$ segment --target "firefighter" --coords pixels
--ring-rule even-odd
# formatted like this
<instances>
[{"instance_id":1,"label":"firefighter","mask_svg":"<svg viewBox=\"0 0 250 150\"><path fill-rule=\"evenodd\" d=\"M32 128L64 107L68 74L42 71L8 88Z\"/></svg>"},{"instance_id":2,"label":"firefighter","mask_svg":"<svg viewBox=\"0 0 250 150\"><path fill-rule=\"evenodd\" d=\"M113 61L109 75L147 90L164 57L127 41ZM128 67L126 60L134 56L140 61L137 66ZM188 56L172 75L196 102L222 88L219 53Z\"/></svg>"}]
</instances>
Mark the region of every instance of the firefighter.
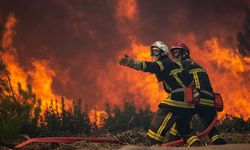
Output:
<instances>
[{"instance_id":1,"label":"firefighter","mask_svg":"<svg viewBox=\"0 0 250 150\"><path fill-rule=\"evenodd\" d=\"M182 64L175 63L170 59L169 54L169 49L162 41L157 41L152 44L150 48L152 57L154 61L152 62L135 60L127 55L120 59L120 65L126 66L136 70L138 70L155 74L158 81L163 83L164 89L170 95L159 103L158 109L154 116L147 134L147 139L149 139L151 145L156 144L162 144L164 140L166 133L173 125L176 122L178 126L178 130L188 147L189 146L200 146L201 143L198 137L193 130L191 130L189 124L194 113L195 104L191 104L184 101L185 96L183 91L178 91L178 89L187 87L191 84L192 80L188 73L183 71L183 69L180 65Z\"/></svg>"},{"instance_id":2,"label":"firefighter","mask_svg":"<svg viewBox=\"0 0 250 150\"><path fill-rule=\"evenodd\" d=\"M172 55L172 59L176 62L181 63L184 69L184 70L188 72L193 79L195 88L197 92L197 94L199 98L199 102L196 106L196 111L199 115L202 120L202 123L206 126L204 127L208 127L213 120L216 115L217 112L214 105L215 97L208 75L205 69L195 62L190 58L190 53L189 49L184 43L178 42L176 44L172 46L170 50ZM215 126L209 133L209 137L212 144L217 145L226 144L226 142L220 135ZM169 141L174 141L180 139L180 136L179 136L177 131L174 125L170 130L170 134Z\"/></svg>"}]
</instances>

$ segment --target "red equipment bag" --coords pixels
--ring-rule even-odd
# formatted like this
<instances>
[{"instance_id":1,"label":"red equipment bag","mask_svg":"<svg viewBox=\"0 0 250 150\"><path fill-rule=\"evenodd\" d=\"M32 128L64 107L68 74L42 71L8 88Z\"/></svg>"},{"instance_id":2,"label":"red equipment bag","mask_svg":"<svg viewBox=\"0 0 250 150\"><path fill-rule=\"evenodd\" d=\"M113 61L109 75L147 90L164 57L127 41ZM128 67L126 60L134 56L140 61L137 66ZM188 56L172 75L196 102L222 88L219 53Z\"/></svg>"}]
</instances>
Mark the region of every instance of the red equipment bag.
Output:
<instances>
[{"instance_id":1,"label":"red equipment bag","mask_svg":"<svg viewBox=\"0 0 250 150\"><path fill-rule=\"evenodd\" d=\"M195 103L193 104L198 105L200 101L200 99L198 91L195 87L196 86L189 86L191 87L186 87L185 90L185 101L189 103Z\"/></svg>"},{"instance_id":2,"label":"red equipment bag","mask_svg":"<svg viewBox=\"0 0 250 150\"><path fill-rule=\"evenodd\" d=\"M186 87L185 90L185 101L189 103L193 103L193 88L191 87Z\"/></svg>"},{"instance_id":3,"label":"red equipment bag","mask_svg":"<svg viewBox=\"0 0 250 150\"><path fill-rule=\"evenodd\" d=\"M223 101L221 95L218 93L214 93L215 97L215 107L218 112L219 112L223 111Z\"/></svg>"}]
</instances>

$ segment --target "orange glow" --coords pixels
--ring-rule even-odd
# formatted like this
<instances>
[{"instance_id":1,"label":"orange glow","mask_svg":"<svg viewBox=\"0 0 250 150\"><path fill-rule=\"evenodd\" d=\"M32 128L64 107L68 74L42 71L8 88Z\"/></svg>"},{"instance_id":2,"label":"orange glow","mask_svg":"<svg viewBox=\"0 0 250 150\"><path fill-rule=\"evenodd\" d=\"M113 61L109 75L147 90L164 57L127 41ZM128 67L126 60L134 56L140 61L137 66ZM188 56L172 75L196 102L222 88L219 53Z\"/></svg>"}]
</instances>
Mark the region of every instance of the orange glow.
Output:
<instances>
[{"instance_id":1,"label":"orange glow","mask_svg":"<svg viewBox=\"0 0 250 150\"><path fill-rule=\"evenodd\" d=\"M92 109L89 113L89 118L91 123L96 125L98 127L102 127L104 125L105 121L108 117L108 114L104 111L97 111L96 109Z\"/></svg>"},{"instance_id":2,"label":"orange glow","mask_svg":"<svg viewBox=\"0 0 250 150\"><path fill-rule=\"evenodd\" d=\"M26 85L26 80L27 76L25 72L24 72L22 68L20 68L19 64L16 59L15 50L15 49L13 46L13 39L15 35L15 31L14 28L17 22L15 16L12 14L10 14L7 20L5 25L5 29L3 35L2 46L4 51L2 55L3 55L3 59L6 64L8 69L12 76L11 77L11 83L16 93L17 91L17 83L21 83L22 85Z\"/></svg>"},{"instance_id":3,"label":"orange glow","mask_svg":"<svg viewBox=\"0 0 250 150\"><path fill-rule=\"evenodd\" d=\"M194 60L205 68L209 74L210 80L215 92L221 93L224 101L224 111L219 115L220 117L225 114L229 114L233 115L238 116L242 115L244 119L250 118L250 109L248 108L250 96L249 93L250 86L249 82L250 62L250 57L241 57L238 51L231 48L225 47L219 43L217 39L213 38L204 42L203 44L199 45L196 44L196 37L192 34L188 35L182 36L183 41L185 41L188 45L191 50L191 56ZM140 107L144 107L146 103L150 105L152 110L155 111L157 109L159 102L168 95L163 91L162 87L158 84L154 75L133 70L123 67L119 67L119 73L116 80L119 81L123 81L126 92L132 95L135 100L135 104ZM125 53L129 54L134 58L141 60L150 60L149 50L149 46L143 44L136 41L137 40L132 40L131 44L131 48L128 50L122 50L119 55L119 59ZM112 99L117 99L120 97L117 89L115 92L110 92L110 88L107 92L112 94ZM116 66L109 66L113 69L118 69ZM117 101L112 100L112 103L117 104Z\"/></svg>"},{"instance_id":4,"label":"orange glow","mask_svg":"<svg viewBox=\"0 0 250 150\"><path fill-rule=\"evenodd\" d=\"M220 117L225 114L229 114L233 115L238 116L242 115L245 120L250 117L249 101L250 97L249 93L250 93L249 75L250 69L250 57L241 57L237 49L230 48L225 46L221 43L216 38L212 38L206 41L202 45L197 45L195 35L191 34L188 35L182 35L181 38L183 42L187 43L191 51L191 57L198 63L204 67L207 71L214 90L214 92L221 93L224 101L224 111L219 114Z\"/></svg>"},{"instance_id":5,"label":"orange glow","mask_svg":"<svg viewBox=\"0 0 250 150\"><path fill-rule=\"evenodd\" d=\"M15 14L10 14L7 21L6 20L5 29L5 33L4 31L3 36L2 45L3 49L13 50L13 38L15 35L16 34L14 28L16 24L17 21L14 15Z\"/></svg>"},{"instance_id":6,"label":"orange glow","mask_svg":"<svg viewBox=\"0 0 250 150\"><path fill-rule=\"evenodd\" d=\"M140 43L134 38L132 41L131 46L127 49L121 50L116 59L115 58L115 63L112 61L107 62L106 67L105 65L106 70L100 70L100 75L96 79L99 88L101 88L101 95L102 99L98 100L98 110L101 110L103 107L105 102L115 105L122 106L125 100L134 100L135 105L140 108L142 108L149 104L151 109L154 111L157 109L159 102L168 95L163 91L161 84L157 82L157 80L153 74L143 72L130 69L126 67L118 65L118 61L125 53L132 57L142 60L150 60L149 47L145 45Z\"/></svg>"},{"instance_id":7,"label":"orange glow","mask_svg":"<svg viewBox=\"0 0 250 150\"><path fill-rule=\"evenodd\" d=\"M212 38L212 39L205 42L204 47L208 47L209 53L205 53L207 54L206 58L209 58L210 66L204 66L208 71L215 91L221 93L224 99L225 109L220 115L227 113L238 116L242 115L246 120L250 116L249 101L250 97L249 93L250 93L249 75L250 67L250 59L246 57L245 58L241 57L238 51L231 48L222 47L216 38ZM214 65L212 66L212 62Z\"/></svg>"},{"instance_id":8,"label":"orange glow","mask_svg":"<svg viewBox=\"0 0 250 150\"><path fill-rule=\"evenodd\" d=\"M137 79L135 79L135 83L141 87L143 87L141 93L142 94L146 96L148 100L147 103L151 106L151 110L156 111L158 107L158 105L167 95L163 90L161 83L158 82L155 76L155 75L148 73L142 73L141 76L137 76ZM148 45L144 45L139 43L135 40L134 39L131 45L132 50L131 55L138 59L139 60L143 60L152 61L152 59L150 55L150 49ZM140 80L140 78L143 78L143 80Z\"/></svg>"},{"instance_id":9,"label":"orange glow","mask_svg":"<svg viewBox=\"0 0 250 150\"><path fill-rule=\"evenodd\" d=\"M130 20L134 19L136 13L137 5L136 0L127 0L125 1L118 1L117 8L117 13L119 17L124 17Z\"/></svg>"},{"instance_id":10,"label":"orange glow","mask_svg":"<svg viewBox=\"0 0 250 150\"><path fill-rule=\"evenodd\" d=\"M38 96L38 97L42 99L42 103L41 106L42 110L44 110L46 106L46 102L47 103L49 104L50 100L61 100L61 96L54 93L52 89L52 85L53 79L56 75L55 71L49 66L49 62L45 60L33 60L32 62L33 70L28 71L27 73L31 78L31 84L33 88L34 94L35 92ZM65 103L66 108L68 108L72 105L70 101L67 99L66 98ZM61 103L58 103L59 108L61 107Z\"/></svg>"},{"instance_id":11,"label":"orange glow","mask_svg":"<svg viewBox=\"0 0 250 150\"><path fill-rule=\"evenodd\" d=\"M26 85L27 83L31 83L33 92L36 94L37 98L41 98L41 108L43 112L45 109L46 103L50 104L50 100L60 100L61 96L58 95L53 92L52 87L53 78L56 76L55 71L49 66L49 62L45 60L35 60L35 59L31 61L31 65L34 67L30 70L24 70L19 63L17 59L17 55L14 47L13 46L13 40L15 33L14 26L15 28L16 20L14 15L10 15L7 20L4 31L3 36L2 46L4 51L2 55L3 59L7 66L7 68L10 73L10 78L11 84L15 93L18 93L18 83L22 84L22 89L27 90ZM65 104L66 108L68 108L72 105L70 101L66 99Z\"/></svg>"},{"instance_id":12,"label":"orange glow","mask_svg":"<svg viewBox=\"0 0 250 150\"><path fill-rule=\"evenodd\" d=\"M146 44L139 41L130 28L136 26L136 22L137 4L135 0L129 1L121 1L117 2L116 13L117 25L121 33L129 39L130 43L129 47L125 49L120 49L116 57L111 60L107 60L107 64L102 64L102 70L98 61L91 62L90 73L95 72L99 72L95 77L97 87L101 89L99 94L100 98L95 103L99 110L103 110L105 102L115 105L122 106L124 97L127 100L134 100L136 107L145 107L148 103L153 111L157 111L156 110L160 101L167 96L162 87L161 83L158 83L154 75L129 69L118 64L118 61L125 53L139 60L151 60L149 52L149 43ZM191 51L191 57L205 68L208 73L215 92L221 93L225 104L225 110L220 115L227 113L238 116L242 114L245 119L250 117L249 101L250 97L249 93L250 85L249 77L250 67L250 57L241 57L238 51L223 45L216 38L212 38L199 45L197 43L196 35L192 34L180 35L181 41L187 44ZM5 25L5 29L3 33L3 37L2 46L4 50L2 56L11 74L11 83L15 92L17 92L17 82L22 83L24 90L27 83L31 83L34 91L38 97L42 99L42 110L44 110L45 104L49 104L51 99L59 101L61 96L55 93L52 88L53 79L57 76L56 71L50 65L49 60L31 60L31 69L25 69L19 64L13 44L13 39L15 35L14 28L17 22L14 15L10 15ZM96 124L102 126L101 116L108 117L104 111L93 109L89 113L91 122ZM66 107L72 106L71 101L65 99Z\"/></svg>"},{"instance_id":13,"label":"orange glow","mask_svg":"<svg viewBox=\"0 0 250 150\"><path fill-rule=\"evenodd\" d=\"M130 32L133 31L130 29L134 29L136 28L137 14L137 0L127 0L125 1L118 1L116 5L115 17L117 26L119 31L126 37L129 39L133 36L134 33Z\"/></svg>"}]
</instances>

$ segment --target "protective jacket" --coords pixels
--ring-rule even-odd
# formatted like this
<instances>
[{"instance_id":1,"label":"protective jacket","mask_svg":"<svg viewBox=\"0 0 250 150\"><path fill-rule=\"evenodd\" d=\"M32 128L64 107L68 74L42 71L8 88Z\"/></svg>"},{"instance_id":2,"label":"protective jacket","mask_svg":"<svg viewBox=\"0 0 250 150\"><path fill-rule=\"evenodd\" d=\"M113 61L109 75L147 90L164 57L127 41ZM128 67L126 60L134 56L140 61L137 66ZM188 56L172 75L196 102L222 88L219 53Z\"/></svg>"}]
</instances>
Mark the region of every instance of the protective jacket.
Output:
<instances>
[{"instance_id":1,"label":"protective jacket","mask_svg":"<svg viewBox=\"0 0 250 150\"><path fill-rule=\"evenodd\" d=\"M145 72L149 72L155 74L158 81L163 83L164 89L169 94L168 98L164 99L160 104L161 105L169 105L174 107L185 108L194 108L194 104L185 102L185 95L184 91L180 91L177 89L182 89L191 85L192 83L192 76L188 75L188 71L184 70L183 65L180 63L175 63L169 58L165 56L166 57L161 57L158 61L154 62L150 62L144 61L143 60L141 70Z\"/></svg>"},{"instance_id":2,"label":"protective jacket","mask_svg":"<svg viewBox=\"0 0 250 150\"><path fill-rule=\"evenodd\" d=\"M214 94L209 78L207 73L205 69L203 68L198 64L192 60L190 59L186 59L182 61L181 60L181 65L182 64L185 71L186 72L188 72L191 76L194 82L196 89L198 89L200 94L200 100L199 105L209 107L214 107L214 103L215 97L214 99Z\"/></svg>"},{"instance_id":3,"label":"protective jacket","mask_svg":"<svg viewBox=\"0 0 250 150\"><path fill-rule=\"evenodd\" d=\"M214 102L215 98L213 90L207 73L206 70L201 67L201 66L190 59L186 59L181 61L181 65L182 64L185 71L189 73L193 80L196 88L199 90L200 96L200 101L198 106L196 106L196 111L199 115L202 120L203 124L207 127L209 126L216 114L217 113L215 109ZM212 144L224 144L226 143L224 139L220 136L218 131L215 126L209 133L209 136ZM169 141L174 141L180 139L180 136L179 136L177 131L175 125L170 129L170 132Z\"/></svg>"}]
</instances>

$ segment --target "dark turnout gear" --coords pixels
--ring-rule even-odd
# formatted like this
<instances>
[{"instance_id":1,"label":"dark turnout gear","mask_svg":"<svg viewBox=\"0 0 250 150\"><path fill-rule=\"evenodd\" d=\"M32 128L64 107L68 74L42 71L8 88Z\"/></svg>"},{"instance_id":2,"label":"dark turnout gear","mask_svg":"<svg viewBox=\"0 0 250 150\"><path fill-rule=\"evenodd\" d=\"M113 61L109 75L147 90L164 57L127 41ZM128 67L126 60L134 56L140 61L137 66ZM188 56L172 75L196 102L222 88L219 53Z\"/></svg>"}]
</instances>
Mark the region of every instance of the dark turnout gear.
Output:
<instances>
[{"instance_id":1,"label":"dark turnout gear","mask_svg":"<svg viewBox=\"0 0 250 150\"><path fill-rule=\"evenodd\" d=\"M204 124L205 128L207 128L213 120L213 119L216 114L217 113L215 109L213 109L206 107L197 107L195 111L198 113L201 119L203 124ZM217 131L216 127L213 127L211 131L210 131L208 135L212 144L218 145L222 144L226 144L226 142L219 134L218 129ZM181 139L180 133L178 131L180 130L176 127L175 123L174 125L170 130L170 135L168 140L169 142L174 141Z\"/></svg>"},{"instance_id":2,"label":"dark turnout gear","mask_svg":"<svg viewBox=\"0 0 250 150\"><path fill-rule=\"evenodd\" d=\"M194 104L185 102L185 94L183 90L182 89L192 84L192 79L188 74L188 72L183 71L183 66L179 63L175 63L169 58L165 56L166 57L162 57L159 61L153 62L142 61L142 66L141 70L145 72L149 72L155 74L157 79L159 82L163 82L164 90L169 94L168 98L164 99L160 104L162 106L167 105L180 108L189 108L194 109Z\"/></svg>"},{"instance_id":3,"label":"dark turnout gear","mask_svg":"<svg viewBox=\"0 0 250 150\"><path fill-rule=\"evenodd\" d=\"M120 64L125 65L134 69L152 73L156 75L158 81L163 83L165 91L169 94L168 98L164 99L159 105L158 111L155 114L151 123L151 127L148 131L147 137L151 142L151 144L161 144L164 140L166 133L173 125L176 122L181 135L185 141L189 146L198 145L200 142L197 136L194 131L190 129L190 125L189 125L191 118L193 115L195 106L191 103L187 103L185 100L185 94L183 90L177 90L187 87L192 84L192 78L187 74L189 73L184 71L182 65L179 63L175 63L169 58L165 55L162 55L156 62L139 61L125 57L121 59Z\"/></svg>"},{"instance_id":4,"label":"dark turnout gear","mask_svg":"<svg viewBox=\"0 0 250 150\"><path fill-rule=\"evenodd\" d=\"M200 100L199 104L200 106L209 107L213 107L214 109L214 95L212 87L207 73L205 69L204 69L199 65L192 60L190 59L186 59L180 62L182 63L185 69L192 77L194 81L194 86L195 84L196 89L198 89L200 96Z\"/></svg>"},{"instance_id":5,"label":"dark turnout gear","mask_svg":"<svg viewBox=\"0 0 250 150\"><path fill-rule=\"evenodd\" d=\"M205 127L208 127L217 113L215 107L215 98L214 94L207 72L199 65L192 60L190 59L186 59L181 61L181 63L183 66L184 70L188 72L193 79L195 87L199 92L199 98L200 98L199 102L196 106L196 111L199 115ZM218 131L215 126L210 132L209 135L212 144L224 144L226 143L224 139L220 137ZM170 131L170 136L169 140L172 141L177 139L180 138L177 133L178 128L176 131L175 127L172 127Z\"/></svg>"},{"instance_id":6,"label":"dark turnout gear","mask_svg":"<svg viewBox=\"0 0 250 150\"><path fill-rule=\"evenodd\" d=\"M147 136L148 138L151 142L151 144L161 144L164 140L166 133L171 127L175 122L178 126L178 131L181 131L182 138L186 141L185 142L188 146L192 146L197 145L195 146L201 145L201 143L198 137L190 128L189 123L193 114L192 110L168 106L162 106L160 105L158 110L155 114L151 123L150 129L148 131Z\"/></svg>"},{"instance_id":7,"label":"dark turnout gear","mask_svg":"<svg viewBox=\"0 0 250 150\"><path fill-rule=\"evenodd\" d=\"M205 127L208 127L213 120L214 116L215 118L216 113L217 113L215 109L211 109L211 107L209 108L210 107L206 107L200 106L202 107L197 107L196 110L198 113ZM225 140L220 136L218 130L217 131L216 127L213 127L211 131L210 131L208 135L209 135L210 141L213 144L219 145L222 144L226 144Z\"/></svg>"}]
</instances>

